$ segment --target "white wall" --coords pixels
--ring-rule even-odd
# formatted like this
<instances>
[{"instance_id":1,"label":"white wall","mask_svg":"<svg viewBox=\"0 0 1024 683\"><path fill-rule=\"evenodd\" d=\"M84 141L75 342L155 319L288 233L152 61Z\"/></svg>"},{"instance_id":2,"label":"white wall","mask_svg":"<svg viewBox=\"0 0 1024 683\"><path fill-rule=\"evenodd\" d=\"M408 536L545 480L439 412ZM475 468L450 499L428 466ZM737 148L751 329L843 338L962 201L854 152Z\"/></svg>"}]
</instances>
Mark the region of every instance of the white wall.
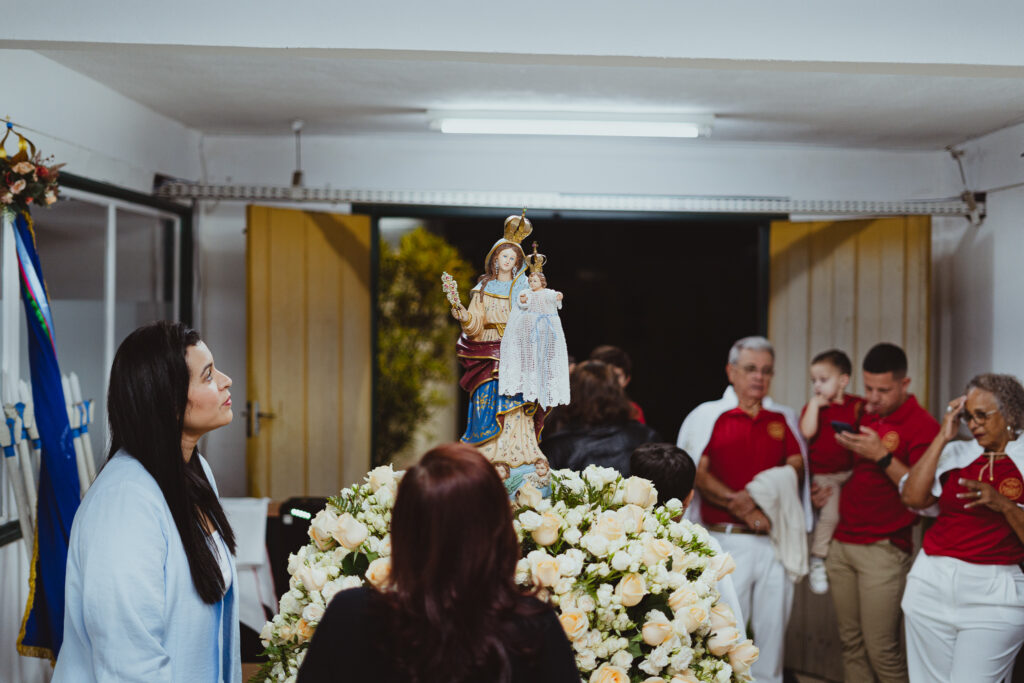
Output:
<instances>
[{"instance_id":1,"label":"white wall","mask_svg":"<svg viewBox=\"0 0 1024 683\"><path fill-rule=\"evenodd\" d=\"M965 384L974 374L991 371L1009 373L1024 377L1024 354L1020 351L1024 338L1024 267L1024 186L989 193L987 202L988 216L980 228L971 227L961 220L935 220L933 232L933 269L935 330L933 347L937 354L934 374L939 393L935 398L938 406L960 394ZM986 190L1024 183L1024 125L1018 125L981 138L966 145L965 166L971 189Z\"/></svg>"},{"instance_id":2,"label":"white wall","mask_svg":"<svg viewBox=\"0 0 1024 683\"><path fill-rule=\"evenodd\" d=\"M152 191L153 175L157 172L180 177L193 178L198 175L198 134L182 125L143 106L96 82L29 50L0 50L0 64L3 68L5 93L2 115L28 128L27 135L45 155L52 155L57 163L67 163L64 171L148 193ZM8 139L8 150L16 149Z\"/></svg>"},{"instance_id":3,"label":"white wall","mask_svg":"<svg viewBox=\"0 0 1024 683\"><path fill-rule=\"evenodd\" d=\"M124 3L117 0L93 0L89 3L55 0L43 16L32 3L8 3L0 29L0 40L43 41L387 50L409 50L556 55L630 56L664 58L748 60L773 69L783 60L838 63L842 62L920 64L963 69L967 65L1024 65L1017 32L1022 23L1020 3L1015 0L976 0L968 6L961 2L921 0L808 3L804 0L733 0L729 2L638 0L628 4L587 0L524 0L514 3L481 3L464 0L345 2L334 0L296 0L282 15L280 2L255 0L244 3L180 0L171 8L161 3L141 2L132 4L132 21L125 21Z\"/></svg>"}]
</instances>

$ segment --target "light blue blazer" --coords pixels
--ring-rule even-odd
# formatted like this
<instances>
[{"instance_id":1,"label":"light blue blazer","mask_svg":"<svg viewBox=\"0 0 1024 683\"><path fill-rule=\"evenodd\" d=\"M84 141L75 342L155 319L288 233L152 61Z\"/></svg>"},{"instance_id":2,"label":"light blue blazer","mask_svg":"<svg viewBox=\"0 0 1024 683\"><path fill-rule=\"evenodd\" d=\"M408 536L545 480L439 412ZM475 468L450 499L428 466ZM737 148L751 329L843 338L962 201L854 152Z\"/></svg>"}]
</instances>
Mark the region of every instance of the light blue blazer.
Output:
<instances>
[{"instance_id":1,"label":"light blue blazer","mask_svg":"<svg viewBox=\"0 0 1024 683\"><path fill-rule=\"evenodd\" d=\"M64 637L52 682L195 683L241 683L238 611L234 559L229 556L233 581L224 598L215 605L204 603L195 589L183 545L169 509L157 483L136 459L120 452L106 464L84 498L73 522L67 566L64 627ZM207 478L217 491L209 465L199 456Z\"/></svg>"}]
</instances>

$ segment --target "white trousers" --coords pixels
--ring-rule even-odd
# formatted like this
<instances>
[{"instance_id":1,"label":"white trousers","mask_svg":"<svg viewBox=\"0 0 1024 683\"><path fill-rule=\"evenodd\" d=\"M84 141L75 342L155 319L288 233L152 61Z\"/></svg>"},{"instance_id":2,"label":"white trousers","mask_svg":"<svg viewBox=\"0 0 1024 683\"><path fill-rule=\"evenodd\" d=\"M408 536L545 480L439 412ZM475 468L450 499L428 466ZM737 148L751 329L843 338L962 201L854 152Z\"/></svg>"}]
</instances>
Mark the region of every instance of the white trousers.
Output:
<instances>
[{"instance_id":1,"label":"white trousers","mask_svg":"<svg viewBox=\"0 0 1024 683\"><path fill-rule=\"evenodd\" d=\"M793 603L794 585L787 577L782 564L778 560L767 535L711 533L725 551L731 554L737 567L732 576L738 603L750 626L748 633L761 653L751 669L754 679L760 683L782 683L785 635Z\"/></svg>"},{"instance_id":2,"label":"white trousers","mask_svg":"<svg viewBox=\"0 0 1024 683\"><path fill-rule=\"evenodd\" d=\"M1024 574L1017 565L978 565L943 556L930 556L921 551L908 576L902 604L906 627L908 672L911 683L997 683L1008 676L1024 638Z\"/></svg>"}]
</instances>

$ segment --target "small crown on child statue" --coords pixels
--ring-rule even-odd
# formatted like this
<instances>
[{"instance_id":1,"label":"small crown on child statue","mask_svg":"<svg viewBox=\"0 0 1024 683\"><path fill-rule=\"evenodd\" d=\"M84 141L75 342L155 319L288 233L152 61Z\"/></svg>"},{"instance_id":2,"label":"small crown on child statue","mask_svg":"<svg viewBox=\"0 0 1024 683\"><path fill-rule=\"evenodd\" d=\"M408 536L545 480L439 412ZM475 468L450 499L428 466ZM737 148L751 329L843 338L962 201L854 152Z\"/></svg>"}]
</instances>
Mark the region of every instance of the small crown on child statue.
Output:
<instances>
[{"instance_id":1,"label":"small crown on child statue","mask_svg":"<svg viewBox=\"0 0 1024 683\"><path fill-rule=\"evenodd\" d=\"M504 223L504 238L505 240L519 244L532 233L532 224L525 216L526 209L524 208L521 216L514 215L507 217Z\"/></svg>"},{"instance_id":2,"label":"small crown on child statue","mask_svg":"<svg viewBox=\"0 0 1024 683\"><path fill-rule=\"evenodd\" d=\"M531 274L536 273L543 273L543 267L547 261L547 257L537 252L538 244L535 240L532 244L533 248L532 254L526 256L526 260Z\"/></svg>"}]
</instances>

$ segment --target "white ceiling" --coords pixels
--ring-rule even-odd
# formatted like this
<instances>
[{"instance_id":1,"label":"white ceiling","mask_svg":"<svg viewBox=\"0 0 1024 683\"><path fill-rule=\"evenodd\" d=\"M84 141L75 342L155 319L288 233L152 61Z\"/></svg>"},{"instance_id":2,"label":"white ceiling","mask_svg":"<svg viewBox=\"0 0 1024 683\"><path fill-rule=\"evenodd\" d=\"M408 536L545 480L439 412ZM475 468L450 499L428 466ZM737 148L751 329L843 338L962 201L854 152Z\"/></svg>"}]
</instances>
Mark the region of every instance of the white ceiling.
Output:
<instances>
[{"instance_id":1,"label":"white ceiling","mask_svg":"<svg viewBox=\"0 0 1024 683\"><path fill-rule=\"evenodd\" d=\"M460 53L202 47L93 44L40 50L41 54L91 78L164 115L207 134L288 135L292 118L305 119L307 133L315 135L442 134L427 130L426 109L570 110L713 113L717 118L711 141L930 150L941 149L1024 120L1024 73L1020 70L918 69L875 66L784 63Z\"/></svg>"}]
</instances>

